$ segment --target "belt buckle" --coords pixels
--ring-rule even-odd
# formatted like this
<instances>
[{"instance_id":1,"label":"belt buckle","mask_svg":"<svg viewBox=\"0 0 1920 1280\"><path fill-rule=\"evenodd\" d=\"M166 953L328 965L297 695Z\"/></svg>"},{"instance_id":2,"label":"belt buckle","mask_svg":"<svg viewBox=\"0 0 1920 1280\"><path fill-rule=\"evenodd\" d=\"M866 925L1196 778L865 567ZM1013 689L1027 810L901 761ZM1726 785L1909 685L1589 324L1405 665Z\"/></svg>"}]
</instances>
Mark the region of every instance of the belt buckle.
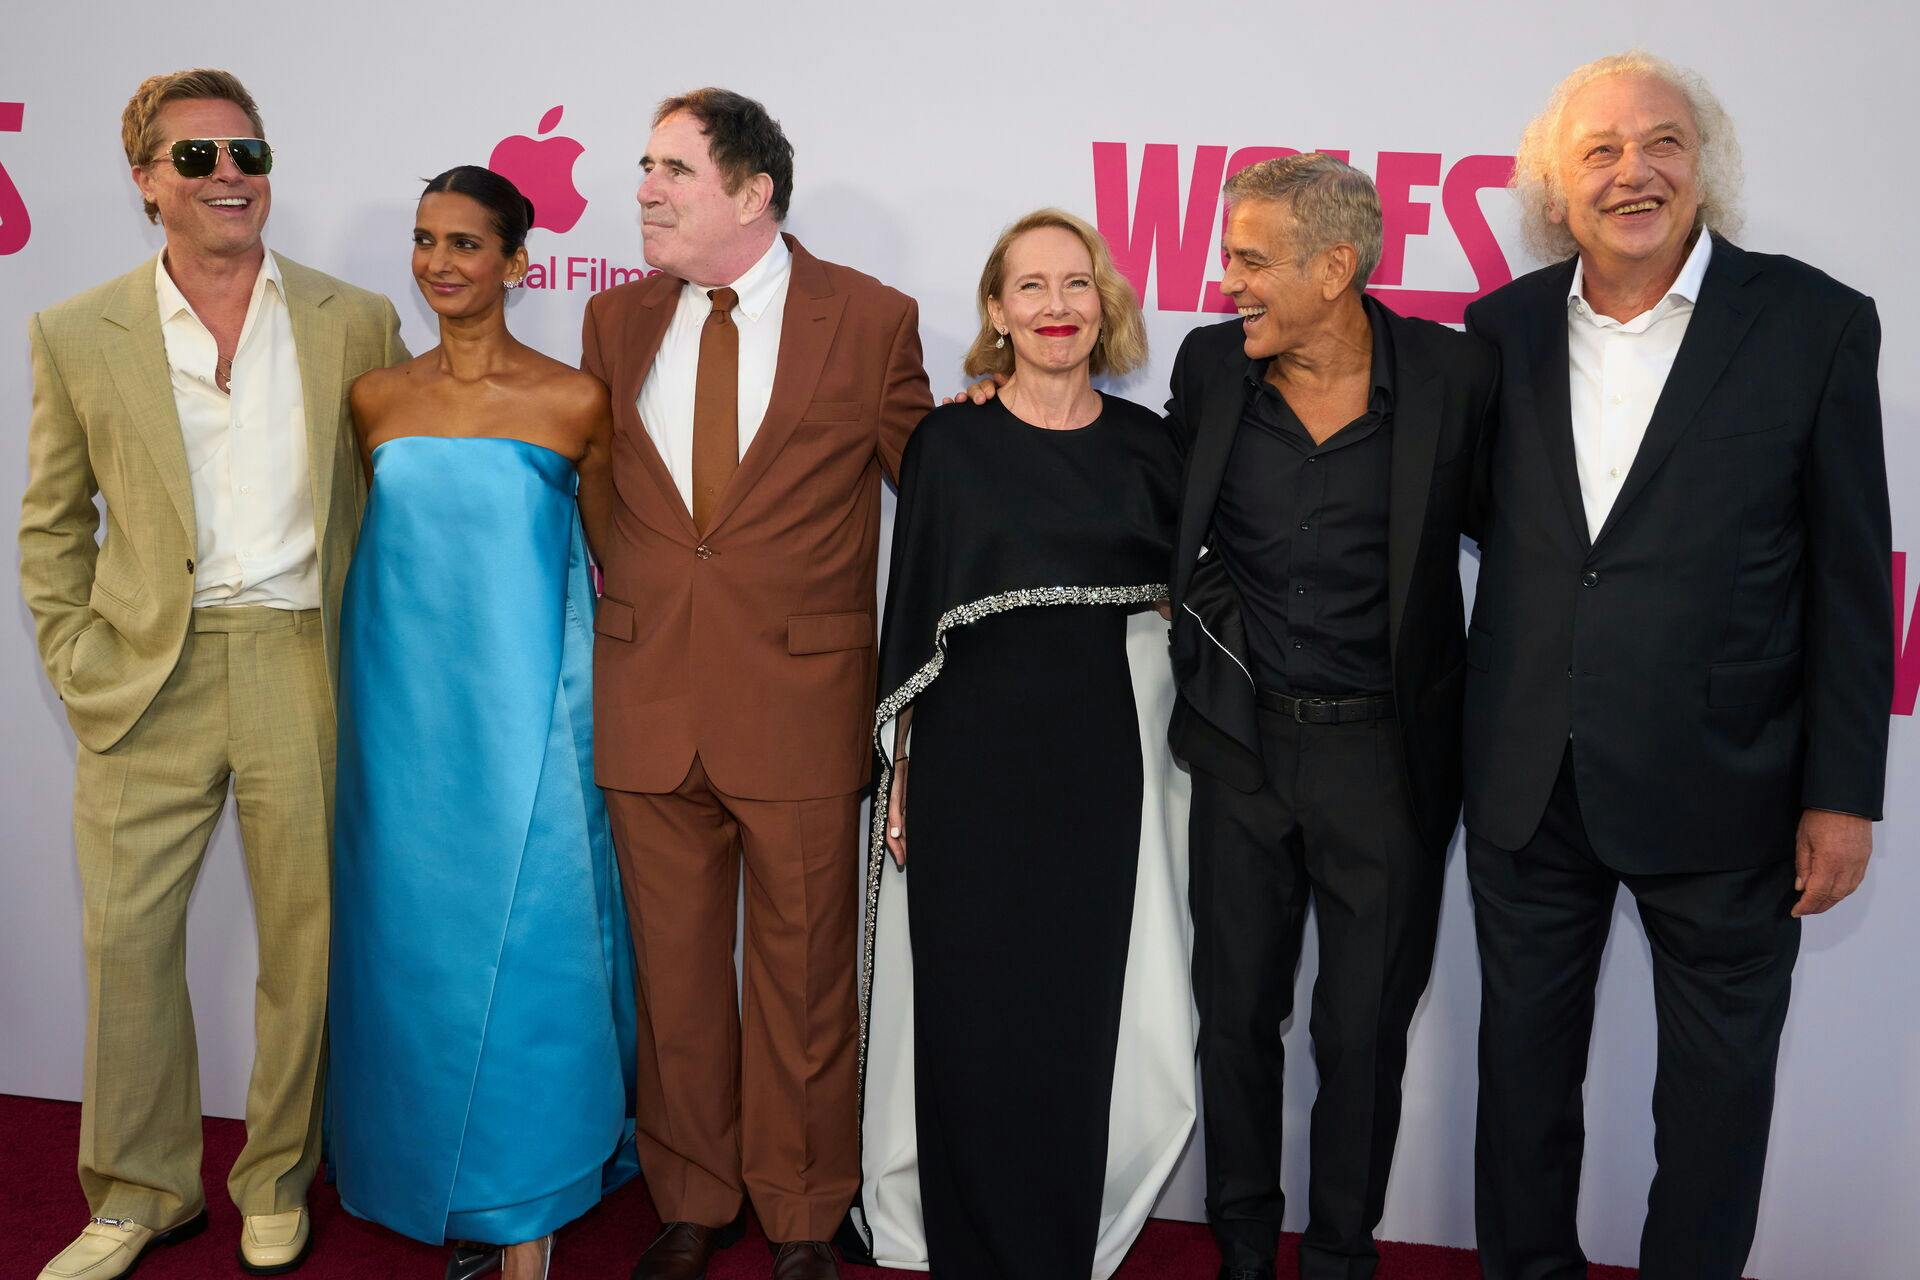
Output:
<instances>
[{"instance_id":1,"label":"belt buckle","mask_svg":"<svg viewBox=\"0 0 1920 1280\"><path fill-rule=\"evenodd\" d=\"M1307 718L1306 708L1332 707L1335 703L1335 699L1324 697L1295 698L1294 719L1298 725L1329 723L1329 721Z\"/></svg>"}]
</instances>

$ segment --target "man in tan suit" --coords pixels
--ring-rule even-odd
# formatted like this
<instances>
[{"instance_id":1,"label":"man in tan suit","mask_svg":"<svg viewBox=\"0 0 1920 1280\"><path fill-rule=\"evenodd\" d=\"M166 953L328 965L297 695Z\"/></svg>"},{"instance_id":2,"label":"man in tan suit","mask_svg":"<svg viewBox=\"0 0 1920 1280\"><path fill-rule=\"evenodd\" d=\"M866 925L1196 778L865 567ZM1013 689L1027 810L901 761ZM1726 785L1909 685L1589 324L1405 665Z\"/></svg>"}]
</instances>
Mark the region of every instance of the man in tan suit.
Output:
<instances>
[{"instance_id":1,"label":"man in tan suit","mask_svg":"<svg viewBox=\"0 0 1920 1280\"><path fill-rule=\"evenodd\" d=\"M205 1226L197 1056L183 964L187 905L209 837L233 784L260 940L255 1059L247 1103L247 1142L227 1182L244 1220L239 1264L253 1274L278 1274L300 1265L311 1241L304 1199L317 1162L329 942L336 614L365 495L344 403L357 374L406 358L392 304L264 250L272 157L254 101L230 73L202 69L149 78L125 108L122 141L147 212L166 232L165 252L127 274L34 316L31 327L34 391L20 535L20 576L45 669L79 741L74 807L89 992L78 1174L94 1217L79 1238L45 1267L41 1280L108 1280L132 1269L144 1249L194 1236ZM106 536L98 545L95 494L105 498Z\"/></svg>"},{"instance_id":2,"label":"man in tan suit","mask_svg":"<svg viewBox=\"0 0 1920 1280\"><path fill-rule=\"evenodd\" d=\"M855 986L859 792L870 781L875 672L874 595L882 468L894 475L907 437L931 406L913 300L851 269L820 261L779 230L792 188L791 146L760 104L725 90L703 89L664 101L656 114L639 191L647 260L663 274L597 295L586 312L583 365L612 388L617 512L595 630L596 778L606 790L640 962L639 1156L666 1229L640 1260L636 1280L699 1280L711 1255L733 1239L748 1196L776 1252L777 1280L813 1280L838 1274L829 1244L858 1186ZM742 865L746 880L745 997L736 1015L734 929Z\"/></svg>"}]
</instances>

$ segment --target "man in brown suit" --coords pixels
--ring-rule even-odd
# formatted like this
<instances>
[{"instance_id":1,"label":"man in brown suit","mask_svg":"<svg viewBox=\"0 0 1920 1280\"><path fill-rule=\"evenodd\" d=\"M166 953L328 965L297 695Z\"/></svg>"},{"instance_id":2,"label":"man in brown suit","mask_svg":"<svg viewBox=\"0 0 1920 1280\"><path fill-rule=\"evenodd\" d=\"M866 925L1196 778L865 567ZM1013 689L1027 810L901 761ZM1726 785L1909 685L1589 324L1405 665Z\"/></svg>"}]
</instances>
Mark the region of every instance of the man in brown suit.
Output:
<instances>
[{"instance_id":1,"label":"man in brown suit","mask_svg":"<svg viewBox=\"0 0 1920 1280\"><path fill-rule=\"evenodd\" d=\"M595 767L612 817L639 959L638 1151L665 1230L639 1261L636 1280L699 1280L712 1254L736 1238L746 1196L777 1249L778 1280L836 1276L828 1244L858 1187L855 987L859 794L870 778L875 675L875 579L881 469L894 476L908 435L931 406L912 299L850 269L818 260L780 230L792 188L791 146L761 104L724 90L703 89L663 101L656 114L639 191L647 259L662 274L597 295L585 315L583 366L610 385L616 419L614 463L618 503L596 624ZM741 865L746 881L745 997L736 1006L735 925Z\"/></svg>"}]
</instances>

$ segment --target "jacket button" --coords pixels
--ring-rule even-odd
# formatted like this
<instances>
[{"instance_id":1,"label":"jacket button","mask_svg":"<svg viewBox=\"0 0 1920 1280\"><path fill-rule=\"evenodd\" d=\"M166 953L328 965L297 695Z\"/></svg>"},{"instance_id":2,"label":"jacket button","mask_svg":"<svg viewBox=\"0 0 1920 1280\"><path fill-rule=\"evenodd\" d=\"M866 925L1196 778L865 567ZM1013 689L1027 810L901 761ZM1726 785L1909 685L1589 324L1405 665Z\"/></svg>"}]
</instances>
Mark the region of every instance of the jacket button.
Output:
<instances>
[{"instance_id":1,"label":"jacket button","mask_svg":"<svg viewBox=\"0 0 1920 1280\"><path fill-rule=\"evenodd\" d=\"M703 560L712 558L714 553L710 547L703 543L695 548L695 555Z\"/></svg>"},{"instance_id":2,"label":"jacket button","mask_svg":"<svg viewBox=\"0 0 1920 1280\"><path fill-rule=\"evenodd\" d=\"M190 557L185 561L187 573L191 574L195 572L195 563Z\"/></svg>"},{"instance_id":3,"label":"jacket button","mask_svg":"<svg viewBox=\"0 0 1920 1280\"><path fill-rule=\"evenodd\" d=\"M1599 574L1595 571L1590 570L1583 573L1581 579L1582 585L1590 588L1596 586L1599 581Z\"/></svg>"}]
</instances>

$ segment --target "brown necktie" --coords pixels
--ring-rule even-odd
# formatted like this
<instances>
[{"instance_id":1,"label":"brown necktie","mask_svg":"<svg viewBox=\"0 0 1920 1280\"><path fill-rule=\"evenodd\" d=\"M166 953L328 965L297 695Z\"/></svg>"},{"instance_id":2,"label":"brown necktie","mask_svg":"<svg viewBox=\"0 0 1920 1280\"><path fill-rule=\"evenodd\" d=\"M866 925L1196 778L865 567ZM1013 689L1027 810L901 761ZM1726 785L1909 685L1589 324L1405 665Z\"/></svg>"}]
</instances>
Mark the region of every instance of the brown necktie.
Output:
<instances>
[{"instance_id":1,"label":"brown necktie","mask_svg":"<svg viewBox=\"0 0 1920 1280\"><path fill-rule=\"evenodd\" d=\"M725 287L707 291L713 308L701 332L695 393L692 457L692 513L697 530L704 535L719 497L739 462L738 405L739 334L730 314L738 299L735 290Z\"/></svg>"}]
</instances>

